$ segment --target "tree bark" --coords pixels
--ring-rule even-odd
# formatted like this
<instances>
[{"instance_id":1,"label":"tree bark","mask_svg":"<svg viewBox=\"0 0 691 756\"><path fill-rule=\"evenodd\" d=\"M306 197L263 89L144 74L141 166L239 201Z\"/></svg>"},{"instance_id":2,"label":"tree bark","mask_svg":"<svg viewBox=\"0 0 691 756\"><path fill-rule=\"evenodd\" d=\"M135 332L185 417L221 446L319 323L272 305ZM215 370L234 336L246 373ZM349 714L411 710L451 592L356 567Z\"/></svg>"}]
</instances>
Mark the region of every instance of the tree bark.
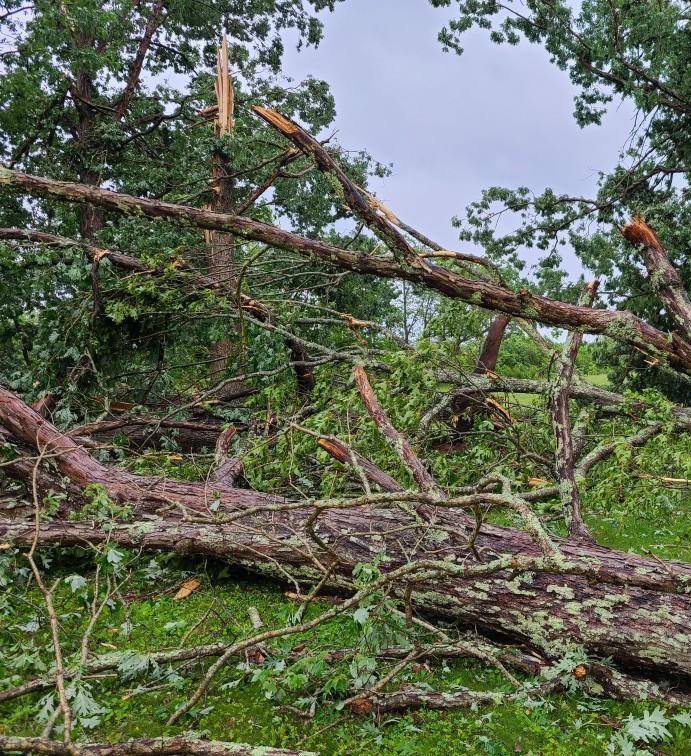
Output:
<instances>
[{"instance_id":1,"label":"tree bark","mask_svg":"<svg viewBox=\"0 0 691 756\"><path fill-rule=\"evenodd\" d=\"M480 356L471 375L484 375L495 370L503 337L511 318L503 313L494 317L487 333ZM452 405L455 415L453 423L454 430L458 433L468 432L472 425L472 421L467 412L473 402L472 398L456 396Z\"/></svg>"},{"instance_id":2,"label":"tree bark","mask_svg":"<svg viewBox=\"0 0 691 756\"><path fill-rule=\"evenodd\" d=\"M557 360L555 378L550 390L550 404L555 442L556 469L559 480L560 496L566 525L570 537L588 541L594 540L582 517L580 495L575 472L575 457L572 428L569 405L570 389L575 368L575 363L582 340L582 333L575 331L569 334L561 354ZM579 304L591 306L594 300L598 285L597 280L587 285L579 300Z\"/></svg>"},{"instance_id":3,"label":"tree bark","mask_svg":"<svg viewBox=\"0 0 691 756\"><path fill-rule=\"evenodd\" d=\"M36 737L22 737L0 736L0 752L39 753L60 756L145 756L151 754L165 755L196 754L227 754L231 756L317 756L312 752L291 750L219 741L206 740L199 738L184 736L133 739L120 743L90 743L66 745L62 742Z\"/></svg>"},{"instance_id":4,"label":"tree bark","mask_svg":"<svg viewBox=\"0 0 691 756\"><path fill-rule=\"evenodd\" d=\"M484 308L542 323L595 334L604 334L616 340L639 348L683 372L691 373L691 345L675 333L669 335L653 327L630 312L591 309L532 294L524 289L516 292L488 281L465 278L446 268L427 263L421 268L402 264L390 258L364 254L298 235L271 225L236 215L215 213L211 211L127 195L85 185L51 180L0 167L0 185L14 187L33 195L53 197L67 201L91 204L120 213L166 219L179 224L229 232L248 240L259 241L277 248L291 250L306 257L326 262L342 269L419 283L450 297Z\"/></svg>"},{"instance_id":5,"label":"tree bark","mask_svg":"<svg viewBox=\"0 0 691 756\"><path fill-rule=\"evenodd\" d=\"M315 505L216 484L186 483L136 475L104 466L15 396L0 387L0 423L19 444L42 451L50 466L40 467L39 490L59 490L62 478L67 477L68 502L73 509L83 501L83 488L90 483L101 483L114 503L130 505L136 520L102 528L91 521L45 521L38 528L39 543L47 546L109 543L142 549L211 556L284 582L317 583L328 573L324 586L351 593L353 568L385 553L380 569L392 577L391 593L401 599L409 596L415 611L443 616L466 627L526 645L550 659L560 658L567 647L580 646L595 657L610 657L620 668L645 670L691 683L691 594L691 565L645 558L593 545L554 539L555 553L546 555L527 532L483 523L471 548L469 542L476 521L464 513L479 503L500 504L504 499L499 494L480 494L443 501L417 492L372 495L364 500L336 501ZM36 532L34 522L1 522L0 541L19 546L30 545ZM17 477L30 482L35 463L24 459L2 469ZM421 502L435 513L435 523L421 522L414 511L399 502Z\"/></svg>"},{"instance_id":6,"label":"tree bark","mask_svg":"<svg viewBox=\"0 0 691 756\"><path fill-rule=\"evenodd\" d=\"M221 289L230 293L234 290L235 270L235 238L231 233L205 230L205 237L207 248L207 262L209 276L218 283ZM218 110L214 122L215 136L220 140L227 134L232 134L234 101L233 84L229 69L227 38L224 34L217 55L217 68L216 91ZM216 213L232 213L234 208L234 184L230 159L218 146L212 154L211 169L213 181L213 197L209 208ZM233 340L229 335L210 345L212 380L219 380L233 351ZM233 325L234 337L238 337L238 328Z\"/></svg>"},{"instance_id":7,"label":"tree bark","mask_svg":"<svg viewBox=\"0 0 691 756\"><path fill-rule=\"evenodd\" d=\"M99 443L112 443L120 437L125 437L128 448L135 449L160 446L162 439L166 436L172 437L179 449L189 453L198 453L204 449L213 450L219 435L223 430L221 422L203 422L164 420L153 417L124 416L120 418L104 420L79 426L69 431L68 435L84 446L93 446Z\"/></svg>"}]
</instances>

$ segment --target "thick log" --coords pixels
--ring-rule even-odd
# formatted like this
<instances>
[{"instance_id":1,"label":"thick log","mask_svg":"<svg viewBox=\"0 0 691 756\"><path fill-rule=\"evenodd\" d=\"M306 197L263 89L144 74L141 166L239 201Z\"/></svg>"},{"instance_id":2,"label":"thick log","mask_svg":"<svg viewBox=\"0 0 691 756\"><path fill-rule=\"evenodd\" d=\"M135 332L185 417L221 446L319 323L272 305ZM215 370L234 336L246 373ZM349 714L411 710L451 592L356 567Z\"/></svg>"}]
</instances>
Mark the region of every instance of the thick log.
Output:
<instances>
[{"instance_id":1,"label":"thick log","mask_svg":"<svg viewBox=\"0 0 691 756\"><path fill-rule=\"evenodd\" d=\"M419 267L401 263L393 259L340 248L320 240L310 239L274 226L237 215L216 213L212 211L127 195L87 185L56 181L19 172L0 166L0 184L21 190L29 194L94 205L118 213L164 219L180 224L233 233L238 237L293 251L306 257L322 261L340 268L387 278L406 280L429 287L451 298L456 298L480 307L539 322L595 334L603 334L641 349L681 371L691 374L691 345L674 333L670 337L628 311L595 310L532 294L524 289L516 292L489 281L465 278L453 271L427 262ZM295 141L300 133L311 139L300 127L284 119L294 130L284 134ZM311 149L324 149L315 139Z\"/></svg>"},{"instance_id":2,"label":"thick log","mask_svg":"<svg viewBox=\"0 0 691 756\"><path fill-rule=\"evenodd\" d=\"M191 453L198 453L204 449L212 450L222 429L222 423L164 420L153 417L126 416L118 418L104 420L79 426L71 430L68 435L82 445L91 446L100 443L112 443L120 437L126 438L128 448L135 449L159 445L164 436L171 436L181 450Z\"/></svg>"},{"instance_id":3,"label":"thick log","mask_svg":"<svg viewBox=\"0 0 691 756\"><path fill-rule=\"evenodd\" d=\"M691 566L672 563L663 563L595 546L578 546L557 541L564 555L564 575L553 562L542 562L527 534L506 528L483 526L475 546L489 556L491 551L512 555L505 570L489 575L489 565L474 563L467 573L457 563L470 557L462 539L451 533L440 550L437 543L418 546L419 533L401 511L364 508L327 511L319 520L318 533L338 553L339 562L325 585L338 591L352 591L351 572L357 564L371 561L386 545L386 571L406 565L411 553L424 560L433 577L414 584L411 598L414 610L441 616L485 633L521 643L550 659L560 659L567 647L580 646L595 657L610 657L621 669L650 671L691 682L691 660L687 651L691 640L691 597L680 592L691 580ZM307 508L285 511L272 510L268 509L230 524L182 522L159 518L115 525L106 531L91 522L52 521L40 524L39 543L46 546L75 546L105 543L152 551L169 551L184 555L210 556L284 582L288 576L302 583L315 583L324 575L295 540L296 532L308 541L306 522L313 512ZM0 540L18 546L29 546L36 532L32 523L0 521ZM392 586L392 594L403 599L406 581L402 579ZM327 560L329 555L315 546L311 549L316 559ZM368 529L374 534L392 532L392 536L362 536ZM438 531L442 534L447 519L440 517ZM414 535L401 536L403 526ZM459 518L450 518L457 531Z\"/></svg>"},{"instance_id":4,"label":"thick log","mask_svg":"<svg viewBox=\"0 0 691 756\"><path fill-rule=\"evenodd\" d=\"M560 658L569 645L581 646L596 657L610 657L622 668L641 668L691 681L691 594L691 565L649 559L592 545L553 540L559 552L546 556L526 531L483 524L471 549L468 541L476 522L462 512L479 504L500 505L505 497L488 493L441 501L432 496L410 492L374 495L360 500L324 502L317 506L241 489L139 476L104 466L10 392L0 387L0 422L14 438L28 447L40 449L58 471L53 478L69 477L72 507L80 504L82 488L92 482L101 483L115 503L129 503L138 519L103 529L91 522L50 521L39 524L40 544L74 546L107 542L142 549L211 556L282 581L319 582L331 564L325 587L352 592L352 569L385 553L381 568L386 573L398 572L390 592L402 599L411 586L410 599L415 610L439 615L482 632L520 642L549 658ZM32 543L35 524L17 521L0 523L0 541L20 546ZM418 520L415 511L397 504L407 501L424 503L427 508L436 507L434 525ZM33 462L2 469L30 481ZM142 520L140 514L159 512Z\"/></svg>"},{"instance_id":5,"label":"thick log","mask_svg":"<svg viewBox=\"0 0 691 756\"><path fill-rule=\"evenodd\" d=\"M678 272L671 262L664 248L654 231L638 215L622 229L622 234L630 243L640 245L642 256L653 288L663 301L667 313L682 337L687 340L691 340L691 301Z\"/></svg>"}]
</instances>

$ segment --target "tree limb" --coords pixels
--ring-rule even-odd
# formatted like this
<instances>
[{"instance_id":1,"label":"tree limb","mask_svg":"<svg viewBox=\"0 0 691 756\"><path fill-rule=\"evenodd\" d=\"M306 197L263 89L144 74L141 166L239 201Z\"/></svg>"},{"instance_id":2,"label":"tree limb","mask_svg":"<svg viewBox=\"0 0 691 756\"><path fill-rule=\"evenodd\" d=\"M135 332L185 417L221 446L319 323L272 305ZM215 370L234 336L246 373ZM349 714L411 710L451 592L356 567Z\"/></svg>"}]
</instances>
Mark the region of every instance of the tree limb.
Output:
<instances>
[{"instance_id":1,"label":"tree limb","mask_svg":"<svg viewBox=\"0 0 691 756\"><path fill-rule=\"evenodd\" d=\"M526 290L515 292L488 281L463 278L452 270L429 263L422 267L403 265L393 260L344 249L325 242L300 236L277 227L247 218L122 194L84 184L76 184L37 177L0 167L0 185L14 187L33 195L53 197L67 201L95 204L118 213L165 219L185 225L231 232L242 238L261 242L277 248L292 250L304 256L324 261L340 268L387 278L396 278L422 284L452 298L456 298L480 307L548 324L589 333L605 335L643 350L678 370L691 374L691 346L674 332L671 338L628 311L594 310L532 294Z\"/></svg>"}]
</instances>

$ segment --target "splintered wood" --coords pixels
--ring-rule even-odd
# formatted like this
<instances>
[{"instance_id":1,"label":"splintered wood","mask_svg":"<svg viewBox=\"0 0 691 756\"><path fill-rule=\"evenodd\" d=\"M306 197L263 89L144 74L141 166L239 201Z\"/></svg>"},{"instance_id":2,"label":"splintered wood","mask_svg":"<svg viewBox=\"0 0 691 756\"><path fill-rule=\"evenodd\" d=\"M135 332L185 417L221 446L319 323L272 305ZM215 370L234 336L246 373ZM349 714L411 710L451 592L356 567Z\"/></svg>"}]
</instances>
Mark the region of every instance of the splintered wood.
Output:
<instances>
[{"instance_id":1,"label":"splintered wood","mask_svg":"<svg viewBox=\"0 0 691 756\"><path fill-rule=\"evenodd\" d=\"M222 37L221 44L217 52L217 75L215 87L218 109L216 118L214 123L216 136L222 137L227 133L232 132L233 126L234 98L233 82L229 69L229 62L227 37L225 32Z\"/></svg>"}]
</instances>

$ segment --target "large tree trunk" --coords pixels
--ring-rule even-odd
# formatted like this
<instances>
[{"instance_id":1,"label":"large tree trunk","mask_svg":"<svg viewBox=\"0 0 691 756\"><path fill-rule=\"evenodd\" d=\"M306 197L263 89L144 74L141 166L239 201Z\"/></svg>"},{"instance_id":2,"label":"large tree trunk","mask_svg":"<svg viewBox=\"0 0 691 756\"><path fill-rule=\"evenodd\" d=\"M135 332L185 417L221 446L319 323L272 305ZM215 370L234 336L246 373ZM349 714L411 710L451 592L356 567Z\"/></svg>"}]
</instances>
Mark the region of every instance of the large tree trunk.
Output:
<instances>
[{"instance_id":1,"label":"large tree trunk","mask_svg":"<svg viewBox=\"0 0 691 756\"><path fill-rule=\"evenodd\" d=\"M207 258L208 274L224 291L233 292L235 285L235 237L230 233L206 230ZM232 79L229 70L227 37L223 35L222 41L217 53L217 69L216 92L218 109L214 124L216 138L221 139L226 134L232 133L234 100ZM213 195L210 207L212 211L220 213L232 213L234 206L234 184L232 176L232 167L229 157L219 148L214 151L212 158ZM212 379L219 380L233 351L233 339L227 336L212 344L210 348ZM237 338L238 327L233 325L234 334Z\"/></svg>"},{"instance_id":2,"label":"large tree trunk","mask_svg":"<svg viewBox=\"0 0 691 756\"><path fill-rule=\"evenodd\" d=\"M528 532L483 524L472 548L467 542L476 522L457 509L448 509L453 500L434 506L434 496L413 493L383 494L366 505L355 501L333 502L319 511L307 504L214 483L187 483L134 475L101 464L10 392L0 388L0 423L17 443L44 452L51 464L40 468L37 491L60 487L65 476L69 480L66 491L72 508L81 504L84 485L101 482L114 502L131 504L136 522L123 522L106 531L90 521L42 521L38 534L41 545L75 545L105 541L138 548L212 556L282 581L317 583L331 568L324 584L338 591L352 592L352 568L384 552L381 570L397 574L390 591L401 598L409 591L414 610L444 617L493 636L517 641L552 659L561 657L568 647L581 647L596 657L610 657L620 668L645 670L691 683L691 594L691 565L653 560L589 544L553 540L559 552L546 557ZM25 546L35 537L34 522L0 522L0 541ZM30 483L35 462L25 459L3 469ZM432 511L434 520L423 519L407 504L423 500L425 515ZM473 497L455 499L457 507L473 507Z\"/></svg>"}]
</instances>

